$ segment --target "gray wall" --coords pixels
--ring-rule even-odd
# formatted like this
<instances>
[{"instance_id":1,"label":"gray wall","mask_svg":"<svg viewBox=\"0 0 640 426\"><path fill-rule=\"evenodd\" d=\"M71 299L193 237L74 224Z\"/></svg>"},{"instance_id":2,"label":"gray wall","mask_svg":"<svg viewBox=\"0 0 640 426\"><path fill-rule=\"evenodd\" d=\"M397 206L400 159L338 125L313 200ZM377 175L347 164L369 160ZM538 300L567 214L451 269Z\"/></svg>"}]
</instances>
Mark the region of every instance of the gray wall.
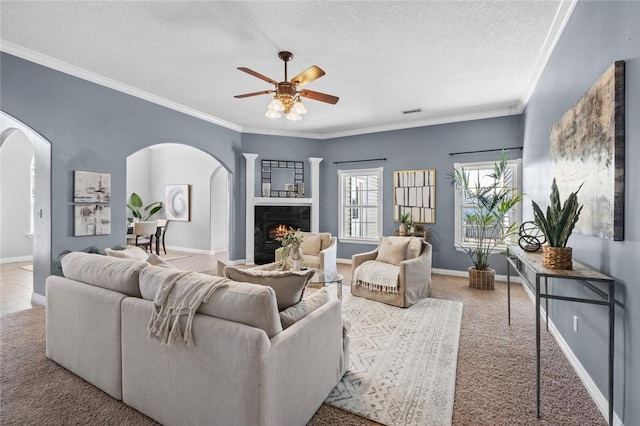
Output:
<instances>
[{"instance_id":1,"label":"gray wall","mask_svg":"<svg viewBox=\"0 0 640 426\"><path fill-rule=\"evenodd\" d=\"M383 184L384 209L383 214L383 235L393 235L399 224L393 222L392 207L393 172L399 170L426 169L436 169L436 220L434 224L424 224L426 228L431 228L430 241L433 246L433 266L437 268L460 270L465 270L473 264L467 254L456 250L454 244L454 189L448 176L456 162L492 161L500 159L500 152L483 153L452 156L448 153L522 146L522 128L521 115L464 122L339 138L324 141L324 160L322 166L321 204L320 227L337 236L338 230L338 169L346 170L377 167L384 167ZM371 250L376 247L370 245L342 243L338 245L338 258L349 258L354 254ZM491 258L491 265L500 273L506 272L504 260L498 256ZM386 161L359 162L334 165L334 161L366 160L386 157ZM509 153L512 158L521 157L521 151L515 149Z\"/></svg>"},{"instance_id":2,"label":"gray wall","mask_svg":"<svg viewBox=\"0 0 640 426\"><path fill-rule=\"evenodd\" d=\"M241 138L239 133L101 86L38 65L2 52L0 59L0 88L2 95L2 110L34 129L52 143L51 156L51 218L52 230L51 253L54 260L64 249L77 250L93 245L104 247L125 243L126 227L126 159L128 155L148 146L166 142L179 142L201 149L215 157L230 173L235 194L243 194L243 185L237 177ZM73 237L72 191L73 191L73 170L82 170L112 173L112 234L107 236ZM233 235L244 234L244 215L238 221L233 217L244 210L244 197L237 197L231 208ZM234 259L242 256L244 243L239 250L234 239L230 243L230 254ZM44 282L34 282L34 292L44 295Z\"/></svg>"},{"instance_id":3,"label":"gray wall","mask_svg":"<svg viewBox=\"0 0 640 426\"><path fill-rule=\"evenodd\" d=\"M613 62L623 59L626 63L626 111L625 240L621 242L608 241L589 236L573 234L568 245L573 247L575 258L617 279L617 299L624 304L624 308L618 308L616 330L615 410L626 426L640 424L640 338L640 289L638 283L637 265L640 258L640 197L638 193L640 151L640 32L640 2L592 2L582 1L577 4L572 16L525 110L524 156L525 172L524 188L531 198L546 204L551 184L549 152L549 134L551 126L575 103ZM606 308L566 302L554 302L550 308L553 321L605 396L607 395L607 312ZM553 290L559 293L573 296L593 298L592 294L565 280ZM578 333L572 332L573 315L580 317ZM530 205L525 205L525 215L532 217Z\"/></svg>"}]
</instances>

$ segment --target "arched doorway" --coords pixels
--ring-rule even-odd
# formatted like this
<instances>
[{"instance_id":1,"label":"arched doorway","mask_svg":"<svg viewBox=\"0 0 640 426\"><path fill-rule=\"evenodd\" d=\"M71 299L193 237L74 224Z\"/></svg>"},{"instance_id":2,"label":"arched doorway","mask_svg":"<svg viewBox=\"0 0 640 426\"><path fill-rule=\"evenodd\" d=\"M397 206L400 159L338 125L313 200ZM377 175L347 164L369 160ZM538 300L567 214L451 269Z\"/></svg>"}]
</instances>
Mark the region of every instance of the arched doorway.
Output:
<instances>
[{"instance_id":1,"label":"arched doorway","mask_svg":"<svg viewBox=\"0 0 640 426\"><path fill-rule=\"evenodd\" d=\"M43 305L45 301L45 279L51 272L51 184L51 157L50 142L26 125L8 114L0 110L0 147L11 138L24 138L30 142L33 150L34 166L34 198L33 209L34 213L33 228L33 286L32 301ZM3 181L2 185L7 184Z\"/></svg>"},{"instance_id":2,"label":"arched doorway","mask_svg":"<svg viewBox=\"0 0 640 426\"><path fill-rule=\"evenodd\" d=\"M223 210L228 211L229 199L230 195L228 189L229 174L225 167L211 155L191 146L178 143L162 143L145 148L131 154L127 158L126 197L135 192L142 197L144 205L156 201L165 201L165 189L167 185L184 184L190 185L190 221L172 221L167 229L166 242L167 249L206 254L213 254L228 249L228 237L220 239L220 235L228 235L230 227L229 222L229 215L220 211L220 205L224 206ZM157 217L164 218L166 213L162 210Z\"/></svg>"}]
</instances>

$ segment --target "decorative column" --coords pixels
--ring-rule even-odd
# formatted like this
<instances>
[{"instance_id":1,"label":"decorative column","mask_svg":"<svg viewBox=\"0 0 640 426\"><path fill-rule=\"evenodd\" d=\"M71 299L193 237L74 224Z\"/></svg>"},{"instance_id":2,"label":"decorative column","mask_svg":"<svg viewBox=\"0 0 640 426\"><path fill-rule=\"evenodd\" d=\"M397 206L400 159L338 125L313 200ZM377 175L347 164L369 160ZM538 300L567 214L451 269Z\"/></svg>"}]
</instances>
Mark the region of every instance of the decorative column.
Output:
<instances>
[{"instance_id":1,"label":"decorative column","mask_svg":"<svg viewBox=\"0 0 640 426\"><path fill-rule=\"evenodd\" d=\"M255 161L259 154L247 153L243 153L245 160L246 195L246 200L245 204L246 208L245 241L245 260L246 264L253 265L254 263L254 238L255 216Z\"/></svg>"},{"instance_id":2,"label":"decorative column","mask_svg":"<svg viewBox=\"0 0 640 426\"><path fill-rule=\"evenodd\" d=\"M312 200L311 207L311 227L310 231L317 234L319 231L319 209L320 191L319 193L320 181L319 175L320 169L320 163L324 158L310 157L308 160L311 166L311 196Z\"/></svg>"}]
</instances>

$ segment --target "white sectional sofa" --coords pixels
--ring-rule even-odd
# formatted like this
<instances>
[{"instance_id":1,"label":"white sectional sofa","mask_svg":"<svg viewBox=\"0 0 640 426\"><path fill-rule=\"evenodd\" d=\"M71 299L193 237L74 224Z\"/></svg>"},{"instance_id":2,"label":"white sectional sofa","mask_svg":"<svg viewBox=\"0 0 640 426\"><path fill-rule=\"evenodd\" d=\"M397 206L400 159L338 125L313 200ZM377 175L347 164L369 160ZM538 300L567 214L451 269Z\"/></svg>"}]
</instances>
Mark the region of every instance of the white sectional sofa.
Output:
<instances>
[{"instance_id":1,"label":"white sectional sofa","mask_svg":"<svg viewBox=\"0 0 640 426\"><path fill-rule=\"evenodd\" d=\"M306 299L291 307L298 317L284 330L280 318L287 311L279 312L275 292L268 286L227 280L229 286L215 292L207 303L200 306L193 320L194 347L178 343L167 346L148 336L148 324L152 314L154 296L160 281L175 271L132 259L121 259L93 254L71 253L63 258L62 267L65 277L52 276L47 279L46 332L46 356L116 398L165 425L268 425L281 426L306 424L348 368L348 336L343 321L340 301L327 298L320 303L320 292L314 303ZM201 273L199 279L222 280Z\"/></svg>"}]
</instances>

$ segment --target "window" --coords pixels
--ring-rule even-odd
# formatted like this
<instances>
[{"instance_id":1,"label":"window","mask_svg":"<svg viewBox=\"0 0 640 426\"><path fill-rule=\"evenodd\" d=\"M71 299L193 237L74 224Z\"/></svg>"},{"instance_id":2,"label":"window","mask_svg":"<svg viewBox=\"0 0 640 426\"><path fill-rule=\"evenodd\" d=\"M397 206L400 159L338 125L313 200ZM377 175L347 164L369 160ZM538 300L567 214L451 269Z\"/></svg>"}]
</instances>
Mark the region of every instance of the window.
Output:
<instances>
[{"instance_id":1,"label":"window","mask_svg":"<svg viewBox=\"0 0 640 426\"><path fill-rule=\"evenodd\" d=\"M472 246L476 237L474 227L466 223L465 218L465 212L468 212L473 206L471 201L462 195L459 191L454 189L455 197L455 245ZM454 167L457 171L463 168L468 175L469 182L472 187L478 181L481 187L485 188L491 185L494 181L490 175L493 173L495 162L479 162L475 163L455 163ZM502 181L498 183L497 190L501 190L506 188L510 188L514 191L521 192L521 159L508 161L508 171ZM521 203L504 218L503 229L507 230L512 223L521 223L521 214L522 208ZM500 245L496 247L499 251L505 248Z\"/></svg>"},{"instance_id":2,"label":"window","mask_svg":"<svg viewBox=\"0 0 640 426\"><path fill-rule=\"evenodd\" d=\"M368 241L376 243L382 234L382 186L383 168L338 171L339 183L339 239L348 241L361 242Z\"/></svg>"}]
</instances>

